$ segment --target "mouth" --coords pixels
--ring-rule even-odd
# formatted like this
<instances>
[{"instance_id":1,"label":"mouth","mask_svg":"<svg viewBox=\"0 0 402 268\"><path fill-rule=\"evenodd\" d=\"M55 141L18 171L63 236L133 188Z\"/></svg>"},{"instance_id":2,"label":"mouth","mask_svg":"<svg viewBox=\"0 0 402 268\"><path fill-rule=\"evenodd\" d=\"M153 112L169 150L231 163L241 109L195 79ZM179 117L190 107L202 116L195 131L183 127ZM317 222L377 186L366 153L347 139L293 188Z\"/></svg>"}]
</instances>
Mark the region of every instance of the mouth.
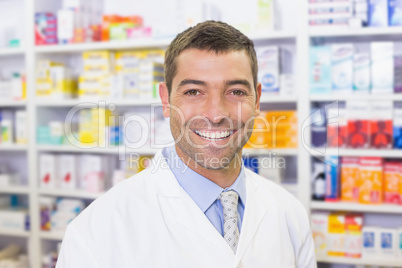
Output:
<instances>
[{"instance_id":1,"label":"mouth","mask_svg":"<svg viewBox=\"0 0 402 268\"><path fill-rule=\"evenodd\" d=\"M236 130L232 130L216 131L208 131L198 130L194 130L194 134L195 132L196 134L204 139L211 141L218 141L223 140L228 138L236 132Z\"/></svg>"}]
</instances>

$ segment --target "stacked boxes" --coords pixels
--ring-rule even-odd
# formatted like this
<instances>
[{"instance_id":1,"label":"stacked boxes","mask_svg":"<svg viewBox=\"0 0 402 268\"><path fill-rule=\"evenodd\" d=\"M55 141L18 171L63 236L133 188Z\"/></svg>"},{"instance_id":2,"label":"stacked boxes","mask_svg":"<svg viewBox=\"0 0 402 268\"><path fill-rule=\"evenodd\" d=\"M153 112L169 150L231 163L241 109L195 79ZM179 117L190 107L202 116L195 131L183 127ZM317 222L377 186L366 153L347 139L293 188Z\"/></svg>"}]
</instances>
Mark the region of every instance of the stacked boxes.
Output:
<instances>
[{"instance_id":1,"label":"stacked boxes","mask_svg":"<svg viewBox=\"0 0 402 268\"><path fill-rule=\"evenodd\" d=\"M17 110L15 111L11 110L5 109L0 111L0 144L27 144L28 140L27 121L27 115L26 111L22 110Z\"/></svg>"},{"instance_id":2,"label":"stacked boxes","mask_svg":"<svg viewBox=\"0 0 402 268\"><path fill-rule=\"evenodd\" d=\"M297 128L297 115L296 111L289 110L287 111L272 111L261 113L261 115L255 119L254 128L253 132L249 140L246 145L246 147L251 148L293 148L297 147L297 139L298 135Z\"/></svg>"},{"instance_id":3,"label":"stacked boxes","mask_svg":"<svg viewBox=\"0 0 402 268\"><path fill-rule=\"evenodd\" d=\"M53 99L67 99L71 98L75 96L75 91L74 93L75 86L73 82L72 74L70 69L62 64L53 62L48 60L41 60L38 64L36 72L36 96L40 98Z\"/></svg>"},{"instance_id":4,"label":"stacked boxes","mask_svg":"<svg viewBox=\"0 0 402 268\"><path fill-rule=\"evenodd\" d=\"M347 27L349 24L349 19L352 17L353 13L352 1L348 0L342 1L323 1L309 0L309 27L328 27L332 28L337 27Z\"/></svg>"}]
</instances>

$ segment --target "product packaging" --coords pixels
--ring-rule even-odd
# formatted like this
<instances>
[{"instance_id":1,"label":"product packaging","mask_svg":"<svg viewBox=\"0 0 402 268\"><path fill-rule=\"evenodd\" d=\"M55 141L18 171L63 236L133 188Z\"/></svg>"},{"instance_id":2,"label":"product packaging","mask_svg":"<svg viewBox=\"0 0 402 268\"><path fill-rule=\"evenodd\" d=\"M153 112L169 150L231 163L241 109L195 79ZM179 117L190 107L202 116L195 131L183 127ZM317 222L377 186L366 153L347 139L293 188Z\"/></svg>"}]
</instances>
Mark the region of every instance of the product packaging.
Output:
<instances>
[{"instance_id":1,"label":"product packaging","mask_svg":"<svg viewBox=\"0 0 402 268\"><path fill-rule=\"evenodd\" d=\"M388 10L389 20L388 22L389 26L401 26L402 24L402 1L400 0L388 0Z\"/></svg>"},{"instance_id":2,"label":"product packaging","mask_svg":"<svg viewBox=\"0 0 402 268\"><path fill-rule=\"evenodd\" d=\"M397 55L395 56L394 57L394 93L402 93L402 55Z\"/></svg>"},{"instance_id":3,"label":"product packaging","mask_svg":"<svg viewBox=\"0 0 402 268\"><path fill-rule=\"evenodd\" d=\"M360 175L359 180L359 202L365 204L378 204L382 203L383 181L383 159L379 157L360 157L359 164Z\"/></svg>"},{"instance_id":4,"label":"product packaging","mask_svg":"<svg viewBox=\"0 0 402 268\"><path fill-rule=\"evenodd\" d=\"M347 119L348 125L347 123L348 137L348 148L368 148L370 144L370 125L369 121L370 117L370 103L366 101L346 101L346 109L348 118Z\"/></svg>"},{"instance_id":5,"label":"product packaging","mask_svg":"<svg viewBox=\"0 0 402 268\"><path fill-rule=\"evenodd\" d=\"M368 3L369 3L368 10L369 17L368 26L371 27L384 27L388 26L388 0L369 0Z\"/></svg>"},{"instance_id":6,"label":"product packaging","mask_svg":"<svg viewBox=\"0 0 402 268\"><path fill-rule=\"evenodd\" d=\"M393 42L371 42L371 68L372 90L372 94L392 94L394 90L394 46Z\"/></svg>"},{"instance_id":7,"label":"product packaging","mask_svg":"<svg viewBox=\"0 0 402 268\"><path fill-rule=\"evenodd\" d=\"M326 257L327 255L327 250L328 228L328 217L329 217L328 213L322 213L312 213L311 218L311 226L313 238L314 239L315 251L317 257Z\"/></svg>"},{"instance_id":8,"label":"product packaging","mask_svg":"<svg viewBox=\"0 0 402 268\"><path fill-rule=\"evenodd\" d=\"M349 202L357 202L359 197L359 190L358 186L359 176L359 157L342 157L341 160L341 200Z\"/></svg>"},{"instance_id":9,"label":"product packaging","mask_svg":"<svg viewBox=\"0 0 402 268\"><path fill-rule=\"evenodd\" d=\"M19 144L27 144L28 142L28 124L27 115L26 111L22 110L17 110L15 114L16 121L16 136L16 143Z\"/></svg>"},{"instance_id":10,"label":"product packaging","mask_svg":"<svg viewBox=\"0 0 402 268\"><path fill-rule=\"evenodd\" d=\"M326 156L325 161L326 162L325 169L326 173L325 174L326 181L325 183L326 187L325 200L328 201L338 201L340 197L340 188L339 190L340 185L339 178L340 180L339 168L338 161L339 161L337 156Z\"/></svg>"},{"instance_id":11,"label":"product packaging","mask_svg":"<svg viewBox=\"0 0 402 268\"><path fill-rule=\"evenodd\" d=\"M363 216L358 214L347 214L345 218L345 227L346 231L345 246L345 257L357 258L361 258L362 252L362 234L363 220Z\"/></svg>"},{"instance_id":12,"label":"product packaging","mask_svg":"<svg viewBox=\"0 0 402 268\"><path fill-rule=\"evenodd\" d=\"M380 257L380 228L376 227L363 226L362 231L362 237L363 241L362 248L362 259L370 260L377 259Z\"/></svg>"},{"instance_id":13,"label":"product packaging","mask_svg":"<svg viewBox=\"0 0 402 268\"><path fill-rule=\"evenodd\" d=\"M40 187L43 189L53 189L53 188L57 187L56 182L57 159L56 155L50 154L41 154L39 157L39 169Z\"/></svg>"},{"instance_id":14,"label":"product packaging","mask_svg":"<svg viewBox=\"0 0 402 268\"><path fill-rule=\"evenodd\" d=\"M399 186L399 185L402 181L402 177L400 173L400 169L401 165L399 162L385 162L384 165L384 203L398 204L400 203Z\"/></svg>"},{"instance_id":15,"label":"product packaging","mask_svg":"<svg viewBox=\"0 0 402 268\"><path fill-rule=\"evenodd\" d=\"M392 148L393 129L392 125L393 113L393 101L374 101L370 103L370 111L371 117L370 124L370 140L371 148L382 149L388 149Z\"/></svg>"},{"instance_id":16,"label":"product packaging","mask_svg":"<svg viewBox=\"0 0 402 268\"><path fill-rule=\"evenodd\" d=\"M70 154L62 154L57 157L58 163L58 184L62 189L73 190L77 188L77 156Z\"/></svg>"},{"instance_id":17,"label":"product packaging","mask_svg":"<svg viewBox=\"0 0 402 268\"><path fill-rule=\"evenodd\" d=\"M329 94L331 91L331 46L318 46L316 47L311 47L310 50L310 94Z\"/></svg>"},{"instance_id":18,"label":"product packaging","mask_svg":"<svg viewBox=\"0 0 402 268\"><path fill-rule=\"evenodd\" d=\"M332 92L335 94L351 94L353 89L353 68L354 44L332 44L331 47L331 70Z\"/></svg>"},{"instance_id":19,"label":"product packaging","mask_svg":"<svg viewBox=\"0 0 402 268\"><path fill-rule=\"evenodd\" d=\"M258 79L261 83L262 88L262 92L271 93L279 93L280 83L279 85L280 65L280 51L279 47L275 46L270 46L266 47L262 47L256 50L258 61Z\"/></svg>"},{"instance_id":20,"label":"product packaging","mask_svg":"<svg viewBox=\"0 0 402 268\"><path fill-rule=\"evenodd\" d=\"M328 147L333 148L343 148L347 146L348 132L347 118L346 113L346 109L343 104L339 104L339 106L335 107L327 107L327 143ZM337 119L332 124L333 119Z\"/></svg>"},{"instance_id":21,"label":"product packaging","mask_svg":"<svg viewBox=\"0 0 402 268\"><path fill-rule=\"evenodd\" d=\"M353 89L355 94L369 94L370 90L371 80L370 70L371 64L370 54L366 53L356 53L355 55L354 53L353 68Z\"/></svg>"},{"instance_id":22,"label":"product packaging","mask_svg":"<svg viewBox=\"0 0 402 268\"><path fill-rule=\"evenodd\" d=\"M312 119L311 126L311 143L314 147L319 148L323 148L326 146L327 142L327 128L325 110L322 108L313 108L312 110L311 121Z\"/></svg>"},{"instance_id":23,"label":"product packaging","mask_svg":"<svg viewBox=\"0 0 402 268\"><path fill-rule=\"evenodd\" d=\"M394 105L393 118L393 148L400 149L402 149L402 103L398 102L397 101Z\"/></svg>"},{"instance_id":24,"label":"product packaging","mask_svg":"<svg viewBox=\"0 0 402 268\"><path fill-rule=\"evenodd\" d=\"M345 223L345 214L341 213L330 213L328 219L328 237L327 241L328 245L328 256L333 257L341 257L345 256L345 240L346 236Z\"/></svg>"},{"instance_id":25,"label":"product packaging","mask_svg":"<svg viewBox=\"0 0 402 268\"><path fill-rule=\"evenodd\" d=\"M397 241L397 235L398 233L396 229L386 228L381 228L380 231L380 255L382 259L387 260L392 260L396 259L397 255L398 248Z\"/></svg>"}]
</instances>

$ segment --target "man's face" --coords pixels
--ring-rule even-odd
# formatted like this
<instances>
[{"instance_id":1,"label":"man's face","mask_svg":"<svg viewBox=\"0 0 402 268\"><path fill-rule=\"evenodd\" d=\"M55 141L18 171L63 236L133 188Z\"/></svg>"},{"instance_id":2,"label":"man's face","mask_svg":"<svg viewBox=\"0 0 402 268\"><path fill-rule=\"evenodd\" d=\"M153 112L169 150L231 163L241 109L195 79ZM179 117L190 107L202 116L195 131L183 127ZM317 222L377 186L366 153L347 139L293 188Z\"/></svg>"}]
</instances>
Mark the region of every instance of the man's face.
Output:
<instances>
[{"instance_id":1,"label":"man's face","mask_svg":"<svg viewBox=\"0 0 402 268\"><path fill-rule=\"evenodd\" d=\"M253 118L259 113L259 97L261 93L261 87L259 83L256 92L253 82L250 61L245 51L237 51L218 54L196 49L189 49L182 52L177 59L177 73L173 79L171 93L169 98L166 87L163 83L160 89L165 117L170 116L170 124L172 133L177 145L178 154L184 153L204 168L216 170L223 168L229 164L245 144L251 134L254 122Z\"/></svg>"}]
</instances>

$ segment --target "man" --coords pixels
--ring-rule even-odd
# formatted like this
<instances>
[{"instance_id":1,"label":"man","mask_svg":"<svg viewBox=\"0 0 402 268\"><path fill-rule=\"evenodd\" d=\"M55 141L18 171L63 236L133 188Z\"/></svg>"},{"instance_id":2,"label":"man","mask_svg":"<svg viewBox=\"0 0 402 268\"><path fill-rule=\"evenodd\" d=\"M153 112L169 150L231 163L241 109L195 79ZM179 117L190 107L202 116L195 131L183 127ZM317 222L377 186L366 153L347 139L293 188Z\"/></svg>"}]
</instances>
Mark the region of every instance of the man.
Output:
<instances>
[{"instance_id":1,"label":"man","mask_svg":"<svg viewBox=\"0 0 402 268\"><path fill-rule=\"evenodd\" d=\"M208 21L187 30L177 36L167 48L165 62L165 82L160 85L159 91L162 102L164 116L170 117L171 132L175 140L175 146L167 148L156 154L149 168L121 183L96 200L69 225L64 238L57 267L61 268L116 267L228 268L233 267L279 267L316 267L313 243L305 210L295 198L277 185L245 169L241 160L242 148L248 140L253 127L253 118L259 114L261 86L257 81L257 63L253 43L236 29L224 23Z\"/></svg>"}]
</instances>

